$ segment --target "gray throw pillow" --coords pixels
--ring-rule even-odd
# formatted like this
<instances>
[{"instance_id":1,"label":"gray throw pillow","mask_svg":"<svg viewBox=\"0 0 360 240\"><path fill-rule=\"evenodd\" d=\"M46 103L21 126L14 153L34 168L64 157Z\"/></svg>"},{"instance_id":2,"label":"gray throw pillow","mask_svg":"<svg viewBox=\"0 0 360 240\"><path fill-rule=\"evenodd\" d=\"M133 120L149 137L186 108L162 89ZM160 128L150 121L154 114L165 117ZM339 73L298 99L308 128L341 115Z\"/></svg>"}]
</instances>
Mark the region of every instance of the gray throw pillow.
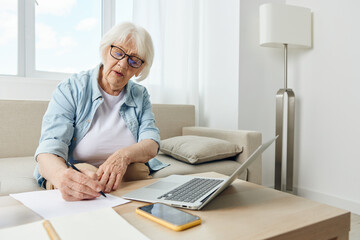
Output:
<instances>
[{"instance_id":1,"label":"gray throw pillow","mask_svg":"<svg viewBox=\"0 0 360 240\"><path fill-rule=\"evenodd\" d=\"M195 164L222 159L234 156L240 153L243 150L238 145L227 141L215 138L198 136L188 135L183 136L179 136L166 139L161 141L161 146L160 150L164 153L169 155L177 159L188 163Z\"/></svg>"}]
</instances>

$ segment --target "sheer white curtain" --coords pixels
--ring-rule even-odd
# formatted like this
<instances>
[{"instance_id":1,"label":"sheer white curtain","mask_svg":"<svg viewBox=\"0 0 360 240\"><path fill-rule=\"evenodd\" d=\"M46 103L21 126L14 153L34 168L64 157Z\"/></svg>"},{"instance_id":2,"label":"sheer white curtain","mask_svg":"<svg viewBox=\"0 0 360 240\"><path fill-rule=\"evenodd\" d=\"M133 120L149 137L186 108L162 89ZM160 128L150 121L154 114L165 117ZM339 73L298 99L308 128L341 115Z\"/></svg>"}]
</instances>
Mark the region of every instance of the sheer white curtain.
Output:
<instances>
[{"instance_id":1,"label":"sheer white curtain","mask_svg":"<svg viewBox=\"0 0 360 240\"><path fill-rule=\"evenodd\" d=\"M200 68L200 62L201 51L200 47L201 35L200 29L201 21L200 5L202 0L134 0L134 22L146 28L151 35L154 43L155 53L155 57L152 69L148 78L141 83L148 88L153 103L194 104L198 110L199 104L199 89L201 73Z\"/></svg>"}]
</instances>

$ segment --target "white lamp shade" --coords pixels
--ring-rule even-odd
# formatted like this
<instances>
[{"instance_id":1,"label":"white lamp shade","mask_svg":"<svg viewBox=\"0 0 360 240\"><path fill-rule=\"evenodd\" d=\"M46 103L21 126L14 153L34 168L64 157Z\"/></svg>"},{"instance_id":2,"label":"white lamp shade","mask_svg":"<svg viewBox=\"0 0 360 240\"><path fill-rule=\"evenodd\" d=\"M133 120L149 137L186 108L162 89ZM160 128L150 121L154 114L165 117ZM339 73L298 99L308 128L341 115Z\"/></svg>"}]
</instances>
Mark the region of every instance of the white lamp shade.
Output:
<instances>
[{"instance_id":1,"label":"white lamp shade","mask_svg":"<svg viewBox=\"0 0 360 240\"><path fill-rule=\"evenodd\" d=\"M311 47L311 11L307 8L282 4L269 3L261 5L259 10L260 18L260 45L266 47L283 47L283 44L288 44L288 47L297 48L307 48Z\"/></svg>"}]
</instances>

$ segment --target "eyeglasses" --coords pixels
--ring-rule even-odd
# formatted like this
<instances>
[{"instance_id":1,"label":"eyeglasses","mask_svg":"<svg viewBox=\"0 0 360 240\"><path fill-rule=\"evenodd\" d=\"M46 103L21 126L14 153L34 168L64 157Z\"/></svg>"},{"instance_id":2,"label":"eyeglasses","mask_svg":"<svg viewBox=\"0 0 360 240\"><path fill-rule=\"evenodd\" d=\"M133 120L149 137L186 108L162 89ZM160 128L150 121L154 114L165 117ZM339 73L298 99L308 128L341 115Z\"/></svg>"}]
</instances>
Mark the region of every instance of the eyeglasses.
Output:
<instances>
[{"instance_id":1,"label":"eyeglasses","mask_svg":"<svg viewBox=\"0 0 360 240\"><path fill-rule=\"evenodd\" d=\"M111 44L110 54L112 57L118 60L122 60L126 55L128 57L127 61L129 66L130 66L134 68L139 68L144 62L143 60L135 56L131 56L127 54L120 48L116 46L112 45Z\"/></svg>"}]
</instances>

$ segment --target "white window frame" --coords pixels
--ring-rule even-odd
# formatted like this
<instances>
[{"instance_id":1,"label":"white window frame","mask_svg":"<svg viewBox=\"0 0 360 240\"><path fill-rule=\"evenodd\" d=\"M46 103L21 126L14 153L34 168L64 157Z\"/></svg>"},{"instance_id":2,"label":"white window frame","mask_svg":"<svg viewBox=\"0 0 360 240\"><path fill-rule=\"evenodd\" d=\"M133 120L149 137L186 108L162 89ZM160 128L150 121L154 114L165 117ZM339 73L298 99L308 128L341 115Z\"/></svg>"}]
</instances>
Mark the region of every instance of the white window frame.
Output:
<instances>
[{"instance_id":1,"label":"white window frame","mask_svg":"<svg viewBox=\"0 0 360 240\"><path fill-rule=\"evenodd\" d=\"M18 53L17 68L18 70L16 75L0 74L0 80L5 78L9 81L9 78L20 79L26 78L33 79L61 80L70 76L72 73L64 73L44 71L35 70L35 10L36 0L18 0ZM115 23L115 0L98 0L102 1L101 18L102 23L101 26L101 35L103 36Z\"/></svg>"},{"instance_id":2,"label":"white window frame","mask_svg":"<svg viewBox=\"0 0 360 240\"><path fill-rule=\"evenodd\" d=\"M115 0L102 0L102 32L101 30L102 36L114 26L115 22L115 16L116 4Z\"/></svg>"}]
</instances>

